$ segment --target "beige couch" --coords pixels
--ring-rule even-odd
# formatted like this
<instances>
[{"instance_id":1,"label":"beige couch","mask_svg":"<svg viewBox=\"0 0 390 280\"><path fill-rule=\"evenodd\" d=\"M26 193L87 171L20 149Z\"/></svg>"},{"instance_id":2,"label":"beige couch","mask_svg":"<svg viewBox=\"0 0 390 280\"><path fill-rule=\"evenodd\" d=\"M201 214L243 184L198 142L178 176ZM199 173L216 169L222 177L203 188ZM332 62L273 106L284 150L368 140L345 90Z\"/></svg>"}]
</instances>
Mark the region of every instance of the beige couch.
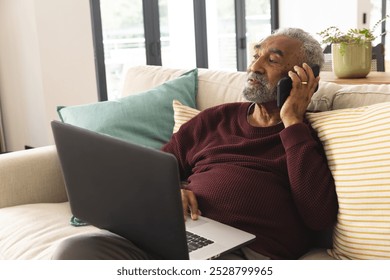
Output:
<instances>
[{"instance_id":1,"label":"beige couch","mask_svg":"<svg viewBox=\"0 0 390 280\"><path fill-rule=\"evenodd\" d=\"M49 146L28 150L0 155L0 259L50 259L53 251L57 244L67 237L86 232L93 232L99 230L91 226L75 227L68 224L71 216L55 146ZM376 103L390 101L390 85L343 85L321 82L320 88L309 107L310 110L323 111L368 105ZM197 98L197 107L201 110L224 102L242 101L241 93L246 79L246 74L241 72L228 72L199 69L199 86ZM146 90L176 77L185 72L185 70L168 69L154 66L140 66L129 69L125 80L123 93L130 94ZM316 249L306 255L303 259L311 259L332 258L326 253L326 249Z\"/></svg>"}]
</instances>

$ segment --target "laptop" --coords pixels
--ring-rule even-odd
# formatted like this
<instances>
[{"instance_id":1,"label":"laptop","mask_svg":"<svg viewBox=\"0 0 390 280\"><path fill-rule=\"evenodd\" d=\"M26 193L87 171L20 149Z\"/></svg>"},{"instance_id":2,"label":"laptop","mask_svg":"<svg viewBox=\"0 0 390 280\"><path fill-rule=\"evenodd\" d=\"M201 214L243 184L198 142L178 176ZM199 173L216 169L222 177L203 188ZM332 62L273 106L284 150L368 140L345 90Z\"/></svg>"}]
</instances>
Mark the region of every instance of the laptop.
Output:
<instances>
[{"instance_id":1,"label":"laptop","mask_svg":"<svg viewBox=\"0 0 390 280\"><path fill-rule=\"evenodd\" d=\"M212 259L246 245L255 239L254 235L209 219L201 216L196 222L188 218L184 221L181 197L179 173L177 159L171 154L134 144L109 136L57 121L52 121L51 125L63 174L72 213L75 217L99 228L113 232L131 241L139 247L163 259ZM201 241L202 247L198 249L193 248L193 244L187 244L187 236L188 232L202 237Z\"/></svg>"}]
</instances>

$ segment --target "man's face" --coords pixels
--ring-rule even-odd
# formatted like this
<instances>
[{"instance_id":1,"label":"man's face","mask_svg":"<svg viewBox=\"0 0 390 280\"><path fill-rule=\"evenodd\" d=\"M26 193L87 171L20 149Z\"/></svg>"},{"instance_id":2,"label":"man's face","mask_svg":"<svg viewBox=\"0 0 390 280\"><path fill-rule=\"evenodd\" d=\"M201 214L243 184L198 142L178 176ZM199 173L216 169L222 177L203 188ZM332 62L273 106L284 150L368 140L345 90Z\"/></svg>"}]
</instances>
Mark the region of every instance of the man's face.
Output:
<instances>
[{"instance_id":1,"label":"man's face","mask_svg":"<svg viewBox=\"0 0 390 280\"><path fill-rule=\"evenodd\" d=\"M243 93L244 97L249 101L260 104L269 102L276 101L276 87L279 80L287 75L288 71L292 70L295 65L301 65L303 62L303 57L301 49L301 41L284 36L269 37L262 42L257 46L254 59L248 70L248 78Z\"/></svg>"},{"instance_id":2,"label":"man's face","mask_svg":"<svg viewBox=\"0 0 390 280\"><path fill-rule=\"evenodd\" d=\"M276 86L270 85L268 80L265 76L255 72L251 72L248 74L247 81L245 87L243 91L243 95L246 100L260 104L265 103L272 101L276 101L277 97L277 90Z\"/></svg>"}]
</instances>

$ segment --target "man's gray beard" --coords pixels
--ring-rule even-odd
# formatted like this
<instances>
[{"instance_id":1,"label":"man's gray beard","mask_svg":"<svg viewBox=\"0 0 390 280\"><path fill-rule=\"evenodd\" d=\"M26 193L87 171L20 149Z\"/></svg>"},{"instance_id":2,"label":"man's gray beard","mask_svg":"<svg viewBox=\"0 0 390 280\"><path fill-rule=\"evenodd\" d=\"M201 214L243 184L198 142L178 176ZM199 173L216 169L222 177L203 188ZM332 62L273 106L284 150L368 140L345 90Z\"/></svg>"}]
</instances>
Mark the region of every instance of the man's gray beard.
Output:
<instances>
[{"instance_id":1,"label":"man's gray beard","mask_svg":"<svg viewBox=\"0 0 390 280\"><path fill-rule=\"evenodd\" d=\"M269 85L268 81L265 77L260 74L255 73L251 73L248 75L248 79L250 78L255 80L259 82L259 83L252 85L248 83L246 85L243 91L243 94L244 98L251 102L254 102L259 104L264 103L266 103L272 101L276 101L277 97L277 91L276 87L269 87Z\"/></svg>"}]
</instances>

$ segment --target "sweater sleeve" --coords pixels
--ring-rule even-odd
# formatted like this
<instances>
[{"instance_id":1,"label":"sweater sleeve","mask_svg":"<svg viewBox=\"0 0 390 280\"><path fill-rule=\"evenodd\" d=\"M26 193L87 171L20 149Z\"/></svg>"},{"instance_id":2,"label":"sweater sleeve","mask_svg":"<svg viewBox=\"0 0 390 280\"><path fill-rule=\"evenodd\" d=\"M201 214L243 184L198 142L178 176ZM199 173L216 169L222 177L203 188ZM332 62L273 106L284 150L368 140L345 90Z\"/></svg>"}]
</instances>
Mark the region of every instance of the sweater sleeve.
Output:
<instances>
[{"instance_id":1,"label":"sweater sleeve","mask_svg":"<svg viewBox=\"0 0 390 280\"><path fill-rule=\"evenodd\" d=\"M181 126L178 132L174 133L171 138L169 142L164 145L161 149L162 151L170 153L174 155L178 161L180 176L180 180L185 181L191 175L192 171L192 167L190 158L194 150L198 145L200 134L202 130L202 122L201 113L190 120Z\"/></svg>"},{"instance_id":2,"label":"sweater sleeve","mask_svg":"<svg viewBox=\"0 0 390 280\"><path fill-rule=\"evenodd\" d=\"M286 128L280 132L280 137L285 148L288 172L291 188L292 195L299 212L308 227L314 230L322 230L331 227L336 219L338 209L337 198L334 181L331 173L328 167L327 160L321 143L314 131L306 123L299 123Z\"/></svg>"}]
</instances>

